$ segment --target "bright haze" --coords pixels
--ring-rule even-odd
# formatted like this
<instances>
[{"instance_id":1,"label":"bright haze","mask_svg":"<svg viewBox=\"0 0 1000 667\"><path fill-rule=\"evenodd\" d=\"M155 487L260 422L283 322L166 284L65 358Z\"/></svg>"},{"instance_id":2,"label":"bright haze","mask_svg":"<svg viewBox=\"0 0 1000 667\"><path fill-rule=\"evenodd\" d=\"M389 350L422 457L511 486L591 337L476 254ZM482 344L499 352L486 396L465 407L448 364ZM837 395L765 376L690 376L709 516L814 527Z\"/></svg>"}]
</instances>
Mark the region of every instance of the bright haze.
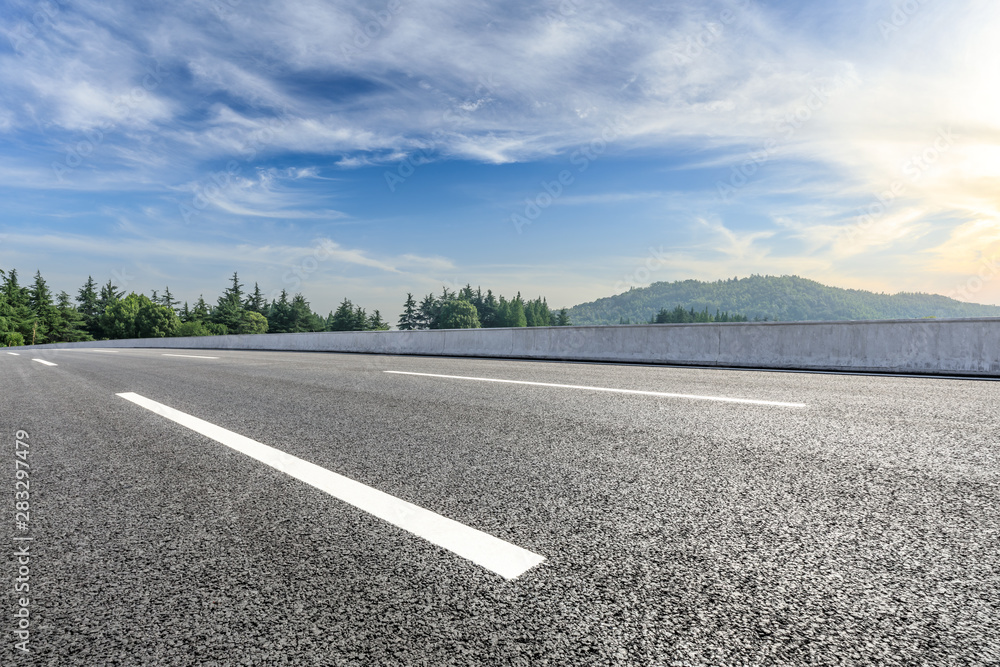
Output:
<instances>
[{"instance_id":1,"label":"bright haze","mask_svg":"<svg viewBox=\"0 0 1000 667\"><path fill-rule=\"evenodd\" d=\"M546 296L552 307L569 306L656 281L729 278L754 274L796 274L836 286L886 291L928 291L982 303L1000 303L1000 3L990 0L671 2L396 0L365 2L259 2L251 0L151 3L53 0L3 3L0 51L0 267L18 269L25 280L39 269L54 290L75 293L89 275L144 294L168 285L177 298L215 300L234 271L269 295L282 288L304 294L321 314L346 297L395 321L407 290L418 295L471 283L509 295Z\"/></svg>"}]
</instances>

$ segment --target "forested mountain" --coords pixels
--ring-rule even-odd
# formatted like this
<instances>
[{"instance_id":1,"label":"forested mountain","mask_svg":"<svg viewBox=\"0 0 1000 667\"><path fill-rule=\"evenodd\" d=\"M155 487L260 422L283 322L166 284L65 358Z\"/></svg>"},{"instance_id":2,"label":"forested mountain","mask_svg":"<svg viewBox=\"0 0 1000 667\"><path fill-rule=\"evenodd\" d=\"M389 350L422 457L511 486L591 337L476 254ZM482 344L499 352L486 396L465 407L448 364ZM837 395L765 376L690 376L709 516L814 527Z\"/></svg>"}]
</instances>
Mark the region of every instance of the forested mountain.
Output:
<instances>
[{"instance_id":1,"label":"forested mountain","mask_svg":"<svg viewBox=\"0 0 1000 667\"><path fill-rule=\"evenodd\" d=\"M569 318L576 324L608 324L649 322L662 309L672 310L678 306L698 312L734 312L753 320L788 321L823 320L861 320L923 318L1000 317L1000 307L961 302L944 296L919 293L880 294L861 290L835 288L796 276L767 276L755 275L747 278L705 282L694 280L655 283L645 288L634 288L621 294L578 305L568 310Z\"/></svg>"}]
</instances>

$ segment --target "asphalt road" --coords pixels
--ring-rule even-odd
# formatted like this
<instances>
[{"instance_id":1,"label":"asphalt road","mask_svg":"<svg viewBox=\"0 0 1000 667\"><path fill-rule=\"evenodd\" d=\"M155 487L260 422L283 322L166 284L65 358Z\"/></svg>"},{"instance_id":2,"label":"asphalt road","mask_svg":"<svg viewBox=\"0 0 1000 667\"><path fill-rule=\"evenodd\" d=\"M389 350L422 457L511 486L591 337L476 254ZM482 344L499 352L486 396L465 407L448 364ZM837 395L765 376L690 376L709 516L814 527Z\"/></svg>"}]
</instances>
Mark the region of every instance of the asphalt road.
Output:
<instances>
[{"instance_id":1,"label":"asphalt road","mask_svg":"<svg viewBox=\"0 0 1000 667\"><path fill-rule=\"evenodd\" d=\"M5 489L14 489L18 450L30 466L30 522L18 530L12 493L7 493L2 664L7 665L961 665L1000 664L1000 382L312 353L150 350L48 350L16 356L0 352L0 418ZM342 475L538 555L545 561L510 579L118 395L127 391ZM21 594L14 593L19 548L30 546L29 655L15 648ZM391 373L387 371L571 385L560 387ZM596 391L579 387L638 390L653 394ZM711 401L718 396L759 401L754 403ZM20 429L28 448L14 444Z\"/></svg>"}]
</instances>

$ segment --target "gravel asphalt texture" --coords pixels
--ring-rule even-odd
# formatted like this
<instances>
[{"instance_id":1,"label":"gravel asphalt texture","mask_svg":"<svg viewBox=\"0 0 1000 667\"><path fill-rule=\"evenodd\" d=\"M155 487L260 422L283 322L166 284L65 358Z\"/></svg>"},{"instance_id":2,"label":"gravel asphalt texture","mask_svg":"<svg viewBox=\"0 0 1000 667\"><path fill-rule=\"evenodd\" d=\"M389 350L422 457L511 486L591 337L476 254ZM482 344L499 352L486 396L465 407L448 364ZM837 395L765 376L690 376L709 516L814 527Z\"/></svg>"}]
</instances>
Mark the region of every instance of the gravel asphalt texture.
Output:
<instances>
[{"instance_id":1,"label":"gravel asphalt texture","mask_svg":"<svg viewBox=\"0 0 1000 667\"><path fill-rule=\"evenodd\" d=\"M1000 382L564 363L275 352L187 351L220 359L167 357L162 350L49 350L0 356L0 420L8 490L14 485L14 433L20 428L31 435L31 655L14 650L14 506L7 502L2 665L999 665L1000 655ZM115 395L131 391L244 435L541 554L548 560L511 582ZM393 370L806 403L805 408L739 404L388 374Z\"/></svg>"}]
</instances>

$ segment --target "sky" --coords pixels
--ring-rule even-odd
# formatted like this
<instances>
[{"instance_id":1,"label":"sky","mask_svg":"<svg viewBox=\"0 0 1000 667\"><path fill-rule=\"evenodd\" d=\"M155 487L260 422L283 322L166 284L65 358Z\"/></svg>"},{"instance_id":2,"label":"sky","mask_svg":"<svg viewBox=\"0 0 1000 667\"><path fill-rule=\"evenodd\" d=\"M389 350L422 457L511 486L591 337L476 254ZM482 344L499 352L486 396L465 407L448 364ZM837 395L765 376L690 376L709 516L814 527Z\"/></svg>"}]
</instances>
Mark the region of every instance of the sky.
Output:
<instances>
[{"instance_id":1,"label":"sky","mask_svg":"<svg viewBox=\"0 0 1000 667\"><path fill-rule=\"evenodd\" d=\"M471 283L506 295L545 296L552 307L570 306L659 281L793 274L836 286L887 292L931 292L979 303L1000 304L1000 4L992 0L844 0L834 3L755 0L634 2L627 0L284 2L241 0L157 3L108 0L0 2L0 269L17 268L24 282L39 269L54 290L75 293L88 277L146 294L168 286L177 299L215 301L234 273L269 296L300 292L324 315L346 297L394 322L408 291L418 296Z\"/></svg>"}]
</instances>

